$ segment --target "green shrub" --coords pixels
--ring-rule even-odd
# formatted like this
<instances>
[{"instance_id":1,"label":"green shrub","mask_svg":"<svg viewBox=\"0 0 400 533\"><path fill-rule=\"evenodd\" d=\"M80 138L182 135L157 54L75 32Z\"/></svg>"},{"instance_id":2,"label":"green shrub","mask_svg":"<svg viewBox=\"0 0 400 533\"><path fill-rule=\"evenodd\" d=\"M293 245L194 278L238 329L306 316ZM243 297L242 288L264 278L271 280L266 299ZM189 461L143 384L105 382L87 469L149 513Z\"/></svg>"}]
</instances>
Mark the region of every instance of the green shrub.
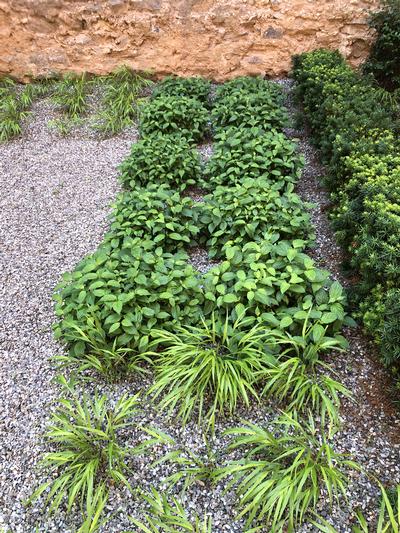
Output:
<instances>
[{"instance_id":1,"label":"green shrub","mask_svg":"<svg viewBox=\"0 0 400 533\"><path fill-rule=\"evenodd\" d=\"M244 90L240 91L236 91L231 94L217 100L215 103L211 113L211 118L214 129L218 132L223 128L232 127L259 127L268 130L272 128L280 129L288 124L288 115L286 109L281 105L277 104L275 97L267 92L249 93Z\"/></svg>"},{"instance_id":2,"label":"green shrub","mask_svg":"<svg viewBox=\"0 0 400 533\"><path fill-rule=\"evenodd\" d=\"M346 498L346 488L348 481L344 471L349 468L359 470L359 466L341 454L335 452L324 435L318 436L313 420L309 419L308 423L301 420L295 415L285 413L273 423L276 427L272 430L262 428L248 422L243 426L231 429L225 433L234 437L229 449L242 451L243 458L229 463L218 470L217 479L230 478L228 489L235 487L240 511L238 518L246 517L246 527L253 525L269 531L297 531L307 516L315 511L324 486L324 493L328 495L330 503L342 497Z\"/></svg>"},{"instance_id":3,"label":"green shrub","mask_svg":"<svg viewBox=\"0 0 400 533\"><path fill-rule=\"evenodd\" d=\"M293 183L300 177L303 164L303 158L297 151L297 147L295 143L289 140L282 134L275 131L265 132L258 128L230 128L217 135L213 154L205 169L206 177L204 185L208 188L214 189L216 185L233 185L242 181L247 178L265 178L275 182L276 188L284 188L288 183Z\"/></svg>"},{"instance_id":4,"label":"green shrub","mask_svg":"<svg viewBox=\"0 0 400 533\"><path fill-rule=\"evenodd\" d=\"M200 77L187 77L187 78L175 76L168 76L156 85L153 91L153 98L157 98L161 96L186 97L193 98L198 100L207 107L209 103L209 96L211 85L209 81Z\"/></svg>"},{"instance_id":5,"label":"green shrub","mask_svg":"<svg viewBox=\"0 0 400 533\"><path fill-rule=\"evenodd\" d=\"M135 72L126 66L122 66L110 74L104 77L99 80L103 95L102 96L101 110L95 118L95 128L106 134L116 134L124 128L131 125L138 115L138 106L142 94L145 88L153 84L146 73Z\"/></svg>"},{"instance_id":6,"label":"green shrub","mask_svg":"<svg viewBox=\"0 0 400 533\"><path fill-rule=\"evenodd\" d=\"M149 332L153 328L174 328L182 322L188 324L199 318L200 306L203 298L196 272L187 262L187 255L183 252L172 255L163 251L161 247L156 247L153 242L139 239L126 238L120 249L114 249L108 244L101 246L97 251L80 262L72 273L64 273L63 280L56 289L56 313L60 320L55 326L55 336L67 341L73 333L72 324L78 325L83 331L87 332L89 318L94 318L105 333L105 340L111 344L116 340L116 347L138 347L139 351L146 350ZM70 344L70 355L80 356L89 348L82 341Z\"/></svg>"},{"instance_id":7,"label":"green shrub","mask_svg":"<svg viewBox=\"0 0 400 533\"><path fill-rule=\"evenodd\" d=\"M384 361L393 360L393 347L397 341L395 333L392 343L385 332L385 343L381 342L384 331L383 318L385 314L386 294L393 289L399 289L400 269L399 265L400 203L398 120L398 107L394 99L390 98L383 89L371 85L370 80L362 78L347 65L340 54L322 50L302 55L294 60L294 73L298 87L297 93L303 103L313 129L315 141L321 149L330 170L327 182L332 192L332 199L336 205L333 213L334 227L339 240L351 254L350 265L360 273L360 281L353 291L366 327L380 345ZM391 331L395 332L399 328L392 323Z\"/></svg>"},{"instance_id":8,"label":"green shrub","mask_svg":"<svg viewBox=\"0 0 400 533\"><path fill-rule=\"evenodd\" d=\"M258 242L264 239L266 234L278 233L282 240L301 239L312 242L313 237L309 214L305 211L309 205L303 203L297 194L293 193L293 185L289 184L284 193L274 189L274 184L265 178L251 179L244 179L240 184L228 187L218 186L213 193L204 198L204 202L200 207L200 222L207 241L207 248L211 257L218 256L225 244L229 241L236 245L241 246L250 241Z\"/></svg>"},{"instance_id":9,"label":"green shrub","mask_svg":"<svg viewBox=\"0 0 400 533\"><path fill-rule=\"evenodd\" d=\"M302 252L305 243L301 240L275 242L279 237L275 235L260 243L248 243L242 247L226 245L225 250L226 259L218 266L214 267L204 275L205 309L206 314L217 309L223 316L229 311L235 319L246 307L248 316L253 316L254 320L296 334L300 333L305 317L328 326L328 334L332 335L339 331L343 324L348 322L344 311L345 295L341 286L329 280L329 272L316 268L312 259Z\"/></svg>"},{"instance_id":10,"label":"green shrub","mask_svg":"<svg viewBox=\"0 0 400 533\"><path fill-rule=\"evenodd\" d=\"M400 310L399 303L400 289L388 289L378 284L365 298L360 306L360 312L367 330L375 337L376 342L380 345L381 349L382 359L385 365L390 366L395 366L398 370L400 359Z\"/></svg>"},{"instance_id":11,"label":"green shrub","mask_svg":"<svg viewBox=\"0 0 400 533\"><path fill-rule=\"evenodd\" d=\"M370 19L370 25L376 32L376 39L372 46L368 60L364 65L364 71L373 75L376 80L384 87L389 90L395 90L400 88L400 58L398 52L400 48L400 5L398 0L384 0L382 9L371 14Z\"/></svg>"},{"instance_id":12,"label":"green shrub","mask_svg":"<svg viewBox=\"0 0 400 533\"><path fill-rule=\"evenodd\" d=\"M127 455L135 453L133 449L129 450L121 445L120 434L123 429L133 425L133 418L138 412L139 399L137 395L129 398L125 395L119 399L113 407L109 405L106 397L95 395L93 400L84 395L81 400L66 381L62 378L68 397L61 400L58 409L53 413L50 426L46 435L48 442L54 446L55 450L46 454L42 463L50 480L42 484L33 494L29 501L34 501L45 494L45 504L49 506L49 512L55 512L66 501L68 513L75 503L79 504L82 511L93 506L93 500L107 500L108 484L123 484L130 488L126 475L128 468L126 462ZM100 505L101 511L105 505Z\"/></svg>"},{"instance_id":13,"label":"green shrub","mask_svg":"<svg viewBox=\"0 0 400 533\"><path fill-rule=\"evenodd\" d=\"M214 427L215 417L226 412L233 415L239 402L249 407L251 398L258 398L255 388L256 376L264 371L270 360L269 354L265 352L263 341L264 328L259 325L251 327L243 312L234 323L227 318L222 322L212 314L210 324L203 319L203 325L199 327L177 327L174 333L157 330L152 331L153 344L165 348L158 353L152 353L156 358L155 368L156 372L155 384L148 390L154 400L163 395L157 406L163 410L167 409L170 414L176 409L185 424L197 410L199 423L205 418L208 427Z\"/></svg>"},{"instance_id":14,"label":"green shrub","mask_svg":"<svg viewBox=\"0 0 400 533\"><path fill-rule=\"evenodd\" d=\"M121 195L113 207L110 230L105 237L105 241L110 243L113 248L117 249L121 247L126 237L148 239L162 247L164 251L173 252L190 244L196 236L199 230L196 224L196 211L194 202L189 198L181 198L178 192L174 192L163 185L154 184L144 188L139 188Z\"/></svg>"},{"instance_id":15,"label":"green shrub","mask_svg":"<svg viewBox=\"0 0 400 533\"><path fill-rule=\"evenodd\" d=\"M200 180L201 170L198 152L189 145L186 139L180 136L167 136L145 138L132 145L131 152L127 159L120 165L120 178L125 187L133 189L139 185L146 187L150 184L164 184L184 190L187 186L196 184Z\"/></svg>"},{"instance_id":16,"label":"green shrub","mask_svg":"<svg viewBox=\"0 0 400 533\"><path fill-rule=\"evenodd\" d=\"M161 134L166 135L176 134L184 136L187 140L193 143L199 143L204 139L208 131L208 121L209 119L207 109L196 99L187 97L165 96L159 96L148 103L142 106L140 113L140 132L142 136L157 135Z\"/></svg>"},{"instance_id":17,"label":"green shrub","mask_svg":"<svg viewBox=\"0 0 400 533\"><path fill-rule=\"evenodd\" d=\"M278 84L266 80L259 76L254 77L250 76L239 76L220 85L216 88L215 101L217 102L227 97L238 94L244 95L245 94L251 95L252 94L261 94L268 95L278 104L283 104L283 93Z\"/></svg>"}]
</instances>

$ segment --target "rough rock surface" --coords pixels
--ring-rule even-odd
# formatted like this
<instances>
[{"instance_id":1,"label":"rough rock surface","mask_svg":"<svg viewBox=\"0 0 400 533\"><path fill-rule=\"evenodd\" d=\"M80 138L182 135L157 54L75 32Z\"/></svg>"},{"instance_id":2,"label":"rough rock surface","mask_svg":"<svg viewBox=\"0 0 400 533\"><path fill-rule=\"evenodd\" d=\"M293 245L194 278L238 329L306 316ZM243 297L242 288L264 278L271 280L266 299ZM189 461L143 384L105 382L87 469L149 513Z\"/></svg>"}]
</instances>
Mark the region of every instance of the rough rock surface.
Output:
<instances>
[{"instance_id":1,"label":"rough rock surface","mask_svg":"<svg viewBox=\"0 0 400 533\"><path fill-rule=\"evenodd\" d=\"M7 73L22 79L28 75L67 70L106 73L123 63L138 69L150 69L157 74L203 75L219 81L243 74L264 74L276 76L289 72L291 55L319 47L338 48L355 67L366 57L372 36L367 25L368 11L377 7L379 0L101 0L0 0L0 73Z\"/></svg>"}]
</instances>

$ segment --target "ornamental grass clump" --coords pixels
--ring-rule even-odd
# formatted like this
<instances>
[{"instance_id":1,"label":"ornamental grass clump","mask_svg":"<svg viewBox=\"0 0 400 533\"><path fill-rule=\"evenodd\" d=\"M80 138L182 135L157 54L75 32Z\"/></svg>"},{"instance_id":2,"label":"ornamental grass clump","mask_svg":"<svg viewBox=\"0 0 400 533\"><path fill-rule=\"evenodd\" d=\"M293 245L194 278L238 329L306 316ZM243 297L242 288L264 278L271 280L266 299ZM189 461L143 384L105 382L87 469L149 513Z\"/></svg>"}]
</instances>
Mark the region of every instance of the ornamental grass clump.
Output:
<instances>
[{"instance_id":1,"label":"ornamental grass clump","mask_svg":"<svg viewBox=\"0 0 400 533\"><path fill-rule=\"evenodd\" d=\"M139 520L130 516L132 522L139 530L145 533L212 533L212 519L206 515L202 518L196 515L190 516L183 506L183 504L176 498L157 491L153 486L151 492L142 494L143 501L148 505L148 511L144 515L144 520Z\"/></svg>"},{"instance_id":2,"label":"ornamental grass clump","mask_svg":"<svg viewBox=\"0 0 400 533\"><path fill-rule=\"evenodd\" d=\"M201 326L179 327L173 332L158 330L152 332L153 341L151 345L160 347L158 352L152 354L155 358L155 384L148 390L154 401L158 401L158 407L171 413L176 409L179 416L186 424L195 413L200 424L204 420L208 428L213 427L217 416L225 413L233 414L239 403L249 406L251 398L257 401L258 397L255 386L258 373L262 372L270 361L270 354L266 351L263 341L264 329L258 325L248 328L248 321L243 314L233 323L226 317L225 321L220 321L214 314L206 321L203 317Z\"/></svg>"},{"instance_id":3,"label":"ornamental grass clump","mask_svg":"<svg viewBox=\"0 0 400 533\"><path fill-rule=\"evenodd\" d=\"M323 434L319 435L311 415L306 422L299 418L296 413L284 413L273 422L273 428L263 428L246 421L241 427L229 429L226 434L232 436L233 440L229 447L231 451L241 451L242 458L220 467L216 474L216 480L228 479L227 490L235 488L239 512L237 518L246 518L246 527L262 528L268 531L296 531L308 516L314 512L322 494L327 496L331 505L341 497L346 499L346 489L348 482L345 470L350 469L359 470L359 466L344 455L336 452Z\"/></svg>"},{"instance_id":4,"label":"ornamental grass clump","mask_svg":"<svg viewBox=\"0 0 400 533\"><path fill-rule=\"evenodd\" d=\"M94 127L103 133L113 135L132 124L138 115L139 104L142 102L143 92L154 84L149 78L149 74L134 71L126 66L121 66L110 74L104 77L100 78L99 82L102 92L102 101L101 110L95 118L95 122Z\"/></svg>"},{"instance_id":5,"label":"ornamental grass clump","mask_svg":"<svg viewBox=\"0 0 400 533\"><path fill-rule=\"evenodd\" d=\"M96 510L105 506L100 502L107 500L108 487L110 484L125 485L131 491L130 484L126 476L128 471L127 457L135 451L124 446L120 439L121 431L134 425L134 417L138 414L139 396L122 396L112 407L105 396L95 395L92 400L85 394L80 398L71 385L61 378L67 397L63 398L53 415L45 438L54 449L45 455L42 465L50 479L41 485L30 498L30 502L35 501L42 495L50 513L56 512L64 503L69 513L76 503L83 514L89 509ZM92 504L97 501L94 509Z\"/></svg>"}]
</instances>

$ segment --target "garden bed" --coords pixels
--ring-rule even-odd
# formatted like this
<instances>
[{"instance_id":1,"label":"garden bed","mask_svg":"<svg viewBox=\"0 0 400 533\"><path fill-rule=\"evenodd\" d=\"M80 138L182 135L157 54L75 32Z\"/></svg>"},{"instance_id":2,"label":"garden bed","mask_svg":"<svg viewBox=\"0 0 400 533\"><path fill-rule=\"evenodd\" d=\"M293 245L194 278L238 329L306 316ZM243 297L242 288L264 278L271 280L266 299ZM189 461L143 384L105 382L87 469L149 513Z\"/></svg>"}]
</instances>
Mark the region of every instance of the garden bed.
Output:
<instances>
[{"instance_id":1,"label":"garden bed","mask_svg":"<svg viewBox=\"0 0 400 533\"><path fill-rule=\"evenodd\" d=\"M63 349L51 339L50 325L54 321L49 296L62 272L72 270L76 262L99 245L103 235L117 249L125 237L124 220L127 215L136 231L128 238L144 238L136 211L129 213L130 200L117 206L122 220L114 220L110 235L106 221L107 205L117 194L117 167L127 155L130 143L136 140L136 131L100 141L71 137L56 139L42 130L43 114L52 110L41 102L26 136L1 146L3 166L1 174L7 184L3 212L7 225L3 239L13 261L6 266L7 278L3 307L6 317L3 391L1 400L5 405L4 427L12 423L4 445L1 504L4 528L16 531L72 531L82 523L81 513L75 508L69 513L62 512L48 520L43 511L43 498L26 509L22 503L44 476L35 469L37 461L48 446L42 439L51 402L57 399L61 389L49 385L55 369L48 359ZM374 348L358 329L345 329L350 346L346 353L336 352L324 357L338 374L338 379L353 392L354 401L343 400L341 412L342 424L333 439L334 450L349 454L366 469L366 473L349 470L348 504L330 506L324 491L317 506L318 513L331 521L338 531L351 531L355 510L360 509L371 522L378 513L379 487L367 474L373 474L384 483L400 482L398 431L400 422L381 386L384 373L376 361ZM225 449L231 438L223 434L226 429L242 425L244 419L268 429L284 404L273 397L259 404L252 400L248 409L241 405L228 417L216 417L215 432L206 432L207 446L203 434L192 419L185 425L175 416L171 418L160 412L158 404L142 394L154 384L153 376L134 373L111 385L91 371L89 380L78 383L75 388L78 394L105 394L113 404L125 393L130 396L142 392L141 414L136 417L136 427L121 431L121 445L131 448L147 437L138 426L155 427L171 435L186 458L197 453L205 472L180 496L181 483L173 491L191 516L211 516L214 531L247 531L243 519L235 520L239 504L233 488L225 493L226 482L221 478L212 488L206 478L213 469L241 455ZM187 176L198 176L181 196L193 199L187 219L163 235L162 243L169 253L185 247L184 234L195 245L189 250L190 262L201 274L189 273L200 280L193 298L203 298L204 285L218 300L215 284L207 276L210 268L220 268L229 229L223 224L232 215L222 211L214 222L219 234L203 228L210 223L210 211L204 210L206 202L220 202L212 179L229 187L223 192L230 200L219 208L228 207L243 191L235 188L241 176L225 171L224 158L230 149L230 158L244 157L236 147L258 145L262 132L226 148L235 136L233 129L224 138L229 107L225 101L211 116L220 130L214 142L214 155L210 144L202 142L208 128L209 113L198 104L189 117L198 116L197 125L187 124L180 131L187 131L189 141L200 142L198 149L209 171L203 172L189 146L182 145L185 180L163 169L174 189L185 189ZM305 252L345 286L351 285L340 271L341 253L330 230L326 212L327 196L317 179L324 168L319 166L305 130L287 132L300 139L299 149L306 157L305 167L300 173L299 156L281 133L266 137L266 141L286 155L288 174L278 171L274 191L281 191L293 183L301 199L317 204L311 210L311 224L303 217L307 210L303 210L289 187L290 219L299 221L288 229L286 221L278 219L284 230L260 210L259 222L275 232L284 231L286 239L311 240ZM143 521L147 506L138 490L165 489L164 478L180 469L167 462L152 466L171 446L159 444L145 453L129 458L131 492L125 487L112 482L104 516L111 518L104 527L106 532L137 531L128 517L132 516ZM244 115L249 127L254 127L254 117L270 125L265 129L281 128L284 122L284 109L275 90L271 88L273 98L266 116L238 113L229 122L243 128ZM150 171L138 168L140 141L123 165L121 175L129 194L133 194ZM154 111L148 114L146 129L142 127L143 150L146 137L159 127ZM228 297L213 309L224 318L226 311L233 313L237 302ZM197 243L198 233L190 228L196 208L200 210L196 220L203 224L202 237ZM238 227L233 234L240 249L251 238ZM163 151L172 147L161 142L158 153L150 142L149 157L162 158ZM159 201L161 183L153 176L157 186L149 203ZM84 301L80 286L76 297L65 291L63 301L73 298ZM148 220L158 220L159 210L156 203ZM157 108L172 109L167 97ZM307 521L295 531L312 531ZM281 322L286 316L281 305L277 310ZM171 210L182 202L177 196L171 203ZM109 333L113 337L124 334L116 328ZM167 316L162 318L166 330L171 329ZM267 165L263 144L261 166ZM252 179L261 179L254 170L249 169ZM286 81L281 83L290 94L291 84ZM158 221L150 229L155 239ZM144 199L141 191L133 205ZM207 250L212 250L213 259L206 258ZM315 245L311 246L313 230L316 234ZM65 303L58 306L65 317ZM14 292L17 282L24 290ZM259 190L269 184L261 180ZM272 200L280 202L280 192ZM150 296L144 294L143 307ZM143 330L137 341L148 333ZM225 294L235 294L231 287ZM65 338L65 328L58 331ZM68 290L68 281L62 290Z\"/></svg>"}]
</instances>

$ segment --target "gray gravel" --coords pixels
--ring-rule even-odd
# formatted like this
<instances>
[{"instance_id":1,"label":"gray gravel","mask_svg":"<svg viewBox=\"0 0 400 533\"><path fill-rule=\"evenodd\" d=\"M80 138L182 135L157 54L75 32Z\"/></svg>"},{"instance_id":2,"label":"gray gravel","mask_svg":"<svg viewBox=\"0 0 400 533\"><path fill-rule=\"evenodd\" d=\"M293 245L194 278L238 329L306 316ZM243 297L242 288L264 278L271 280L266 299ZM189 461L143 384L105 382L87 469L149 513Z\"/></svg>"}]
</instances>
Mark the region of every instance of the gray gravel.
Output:
<instances>
[{"instance_id":1,"label":"gray gravel","mask_svg":"<svg viewBox=\"0 0 400 533\"><path fill-rule=\"evenodd\" d=\"M116 168L129 152L130 145L136 138L135 130L128 136L98 142L92 139L60 138L47 128L46 124L55 113L49 101L41 101L35 105L34 112L21 138L0 146L0 270L3 276L0 291L1 324L0 338L0 529L3 524L15 533L32 531L26 526L28 519L22 504L36 482L35 465L43 448L42 437L49 402L54 398L55 390L51 383L53 375L49 359L61 349L52 339L51 324L54 320L51 297L53 289L63 272L71 269L86 254L97 249L105 229L109 203L115 198L117 191Z\"/></svg>"},{"instance_id":2,"label":"gray gravel","mask_svg":"<svg viewBox=\"0 0 400 533\"><path fill-rule=\"evenodd\" d=\"M60 514L49 520L44 517L39 502L26 511L22 503L40 479L35 467L45 448L43 434L52 404L59 391L50 383L54 375L49 358L63 349L52 340L50 327L54 319L51 300L52 289L64 271L72 269L84 255L96 249L107 226L108 204L117 194L116 167L126 156L137 134L134 130L112 139L98 142L77 131L65 140L47 129L46 124L54 111L47 101L39 103L23 138L0 146L1 211L0 260L3 282L0 292L0 307L2 314L0 374L0 526L14 533L34 533L36 524L43 533L72 532L77 524L77 517ZM335 438L336 449L350 453L369 470L388 482L400 482L399 418L389 403L385 389L389 383L372 347L360 330L347 333L352 345L349 352L332 357L333 364L345 384L355 393L355 403L345 402L343 408L343 429ZM185 504L190 511L210 514L214 520L214 533L244 531L243 523L234 522L233 494L222 494L222 485L211 490L209 486L196 485L187 492ZM373 518L376 514L377 490L365 476L355 475L349 489L350 510L334 507L331 512L327 500L321 500L321 512L326 515L341 533L351 532L352 508L360 506ZM201 431L193 423L183 428L177 420L160 414L147 400L143 400L144 413L138 419L139 424L156 426L170 433L178 442L205 457L206 453ZM340 269L340 251L335 245L324 210L317 207L312 214L317 233L317 245L313 252L315 258L342 280ZM108 510L110 515L117 512L103 529L104 533L118 533L130 529L128 515L143 516L143 506L140 500L120 489L112 488ZM324 204L328 198L316 179L324 170L316 165L315 154L307 140L307 131L292 131L292 136L301 137L301 150L306 153L307 164L298 192L307 200ZM153 484L162 489L162 480L173 470L169 464L151 468L151 461L164 450L159 449L152 455L132 459L131 484L147 489ZM239 424L242 417L267 426L276 414L278 405L253 406L251 411L240 410L235 417L218 421L212 448L219 452L227 442L221 433L225 428ZM134 377L128 381L109 386L97 378L83 387L87 390L104 392L113 401L126 392L132 394L148 387L151 378ZM126 445L132 445L143 438L141 431L137 429L124 434ZM204 250L195 249L191 257L200 267L208 268ZM305 526L298 531L313 531L311 527ZM283 84L290 90L291 82L285 80ZM223 461L228 457L222 454L218 460Z\"/></svg>"}]
</instances>

